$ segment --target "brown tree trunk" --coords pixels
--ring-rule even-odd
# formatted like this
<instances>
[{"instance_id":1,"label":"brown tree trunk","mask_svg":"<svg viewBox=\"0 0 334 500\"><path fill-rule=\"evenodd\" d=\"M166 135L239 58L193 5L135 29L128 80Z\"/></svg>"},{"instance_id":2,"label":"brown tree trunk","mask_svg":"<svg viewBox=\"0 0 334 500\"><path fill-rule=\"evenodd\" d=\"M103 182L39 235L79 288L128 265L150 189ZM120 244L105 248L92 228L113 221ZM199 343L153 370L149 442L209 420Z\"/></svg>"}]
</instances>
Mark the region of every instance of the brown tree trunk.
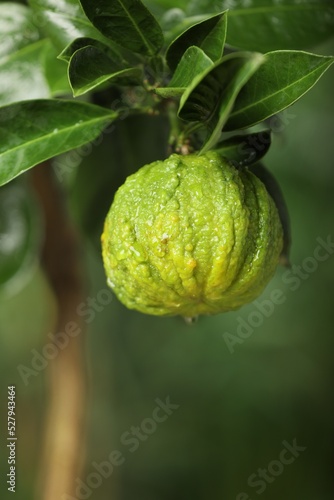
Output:
<instances>
[{"instance_id":1,"label":"brown tree trunk","mask_svg":"<svg viewBox=\"0 0 334 500\"><path fill-rule=\"evenodd\" d=\"M32 180L44 213L45 223L45 239L42 258L45 273L55 297L58 309L57 321L53 338L55 355L48 365L48 404L44 448L41 458L40 496L44 500L61 500L68 495L75 497L76 479L79 475L83 460L84 446L86 379L84 353L84 322L75 310L83 300L83 275L78 237L69 218L62 192L54 177L51 165L46 163L34 168L32 172ZM47 342L51 342L49 336Z\"/></svg>"}]
</instances>

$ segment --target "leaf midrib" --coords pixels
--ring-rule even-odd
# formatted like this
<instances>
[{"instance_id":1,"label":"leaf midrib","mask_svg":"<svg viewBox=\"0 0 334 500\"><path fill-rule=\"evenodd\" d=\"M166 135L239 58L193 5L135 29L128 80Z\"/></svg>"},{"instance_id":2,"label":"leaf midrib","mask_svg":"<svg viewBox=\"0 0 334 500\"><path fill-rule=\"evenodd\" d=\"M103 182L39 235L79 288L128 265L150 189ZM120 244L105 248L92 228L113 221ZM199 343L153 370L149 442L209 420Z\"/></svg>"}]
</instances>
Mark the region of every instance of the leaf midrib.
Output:
<instances>
[{"instance_id":1,"label":"leaf midrib","mask_svg":"<svg viewBox=\"0 0 334 500\"><path fill-rule=\"evenodd\" d=\"M43 135L40 135L36 138L28 142L24 142L21 144L4 152L0 152L0 161L7 156L10 156L14 152L24 147L28 147L33 144L38 142L43 141L49 137L53 137L55 138L61 135L66 132L71 131L74 127L77 132L81 129L85 128L85 126L94 124L102 121L106 121L110 118L116 118L118 114L111 114L102 117L93 119L88 121L86 121L82 124L78 125L73 125L69 127L63 128L58 134L52 133L54 132Z\"/></svg>"},{"instance_id":2,"label":"leaf midrib","mask_svg":"<svg viewBox=\"0 0 334 500\"><path fill-rule=\"evenodd\" d=\"M154 52L151 47L148 43L146 39L143 35L132 16L126 7L121 0L117 0L125 12L132 23L135 29L139 35L142 40L144 44L147 48L148 50L150 55L154 55Z\"/></svg>"},{"instance_id":3,"label":"leaf midrib","mask_svg":"<svg viewBox=\"0 0 334 500\"><path fill-rule=\"evenodd\" d=\"M71 81L70 84L72 89L75 97L79 96L95 88L101 84L113 79L114 78L121 76L127 75L127 73L131 73L134 70L136 70L136 68L126 68L124 69L114 73L109 73L105 75L98 77L90 83L88 84L82 85L84 86L73 87Z\"/></svg>"},{"instance_id":4,"label":"leaf midrib","mask_svg":"<svg viewBox=\"0 0 334 500\"><path fill-rule=\"evenodd\" d=\"M231 81L223 91L227 93L231 88L231 95L229 101L225 105L222 113L216 111L220 108L222 103L217 102L214 110L212 114L211 113L211 118L206 120L206 124L217 115L217 122L210 134L210 138L200 151L204 151L211 147L212 147L212 137L216 134L218 130L222 129L224 125L227 121L230 110L233 109L234 104L238 94L242 88L249 79L248 75L248 71L251 72L254 74L257 68L261 65L260 60L256 57L250 59L245 61L244 66L239 69L244 71L244 73L240 79L235 81ZM246 66L247 68L247 72L246 71Z\"/></svg>"},{"instance_id":5,"label":"leaf midrib","mask_svg":"<svg viewBox=\"0 0 334 500\"><path fill-rule=\"evenodd\" d=\"M231 113L230 118L234 118L240 114L245 112L247 110L267 101L276 95L285 91L291 87L297 83L295 82L300 82L309 77L320 69L324 66L332 64L334 62L334 58L330 61L324 61L321 65L317 66L314 70L308 73L308 74L284 87L273 93L263 99L253 102L247 106L242 108L234 113ZM304 92L291 102L292 104L307 92L310 89L306 89Z\"/></svg>"}]
</instances>

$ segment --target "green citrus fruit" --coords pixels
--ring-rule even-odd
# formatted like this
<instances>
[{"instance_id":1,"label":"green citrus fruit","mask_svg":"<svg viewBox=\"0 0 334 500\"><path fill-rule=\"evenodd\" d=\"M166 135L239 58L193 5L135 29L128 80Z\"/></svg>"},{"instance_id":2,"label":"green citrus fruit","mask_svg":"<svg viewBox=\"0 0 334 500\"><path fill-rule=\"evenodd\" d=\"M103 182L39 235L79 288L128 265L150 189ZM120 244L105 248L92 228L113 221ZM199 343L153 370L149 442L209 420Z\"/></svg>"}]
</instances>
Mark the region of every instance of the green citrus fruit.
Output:
<instances>
[{"instance_id":1,"label":"green citrus fruit","mask_svg":"<svg viewBox=\"0 0 334 500\"><path fill-rule=\"evenodd\" d=\"M128 178L118 191L106 219L102 241L103 259L109 285L121 301L129 308L153 315L182 315L188 317L234 310L256 298L262 291L274 273L282 248L283 234L278 212L263 183L253 174L247 170L239 170L216 152L210 152L202 156L194 155L182 156L174 154L164 161L157 161L142 168Z\"/></svg>"}]
</instances>

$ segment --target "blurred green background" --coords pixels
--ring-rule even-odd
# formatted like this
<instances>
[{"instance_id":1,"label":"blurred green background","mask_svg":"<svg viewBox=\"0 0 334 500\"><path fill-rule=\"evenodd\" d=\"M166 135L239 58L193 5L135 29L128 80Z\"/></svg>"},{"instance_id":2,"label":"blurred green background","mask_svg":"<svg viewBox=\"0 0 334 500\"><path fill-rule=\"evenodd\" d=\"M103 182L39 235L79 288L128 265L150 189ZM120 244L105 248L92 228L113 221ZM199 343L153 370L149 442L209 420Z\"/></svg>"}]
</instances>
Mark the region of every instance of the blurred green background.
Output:
<instances>
[{"instance_id":1,"label":"blurred green background","mask_svg":"<svg viewBox=\"0 0 334 500\"><path fill-rule=\"evenodd\" d=\"M230 353L224 333L236 336L240 318L247 322L257 307L251 304L236 312L201 318L191 327L178 317L165 319L146 316L126 309L115 298L89 323L86 347L86 357L89 374L87 416L87 453L81 478L84 483L94 470L93 462L105 462L112 451L119 450L125 461L86 498L127 500L208 499L241 500L261 498L267 500L328 500L333 498L333 393L334 253L318 264L313 272L305 271L295 291L284 276L287 271L281 268L258 301L267 300L274 289L280 289L285 298L250 336L234 346L234 352ZM334 102L333 98L334 72L330 69L310 93L288 111L288 122L281 132L276 134L265 164L273 171L284 192L290 211L293 239L291 260L294 265L308 266L306 259L312 256L320 238L334 237L334 185L333 156ZM16 369L19 364L30 366L32 349L42 350L55 316L54 299L40 268L37 266L21 290L1 297L0 318L1 406L4 401L7 384L17 384L18 466L17 499L33 500L47 399L46 370L30 378L26 386ZM153 120L139 133L137 118L123 121L118 129L70 172L64 171L72 215L81 231L86 266L88 295L94 299L106 285L98 244L104 215L112 200L114 190L129 171L163 155L160 145L164 140L165 129ZM130 446L121 441L123 433L143 424L156 408L156 399L165 400L180 406L131 452ZM305 449L296 459L268 482L263 493L258 494L259 487L248 485L248 478L278 459L286 441L291 444L295 441ZM314 53L333 54L334 43L315 48ZM8 472L3 455L0 470L2 477ZM57 163L58 172L66 162L65 158ZM92 171L96 177L95 185L91 183ZM98 175L100 162L104 167Z\"/></svg>"}]
</instances>

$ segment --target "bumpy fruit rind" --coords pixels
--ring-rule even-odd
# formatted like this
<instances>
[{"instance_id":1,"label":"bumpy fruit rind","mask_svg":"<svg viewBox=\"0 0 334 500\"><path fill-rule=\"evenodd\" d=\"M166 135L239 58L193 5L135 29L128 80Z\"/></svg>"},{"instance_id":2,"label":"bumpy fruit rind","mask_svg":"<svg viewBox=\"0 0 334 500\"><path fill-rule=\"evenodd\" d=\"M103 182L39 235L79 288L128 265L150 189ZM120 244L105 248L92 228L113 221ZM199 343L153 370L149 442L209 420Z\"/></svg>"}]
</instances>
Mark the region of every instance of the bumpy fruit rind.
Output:
<instances>
[{"instance_id":1,"label":"bumpy fruit rind","mask_svg":"<svg viewBox=\"0 0 334 500\"><path fill-rule=\"evenodd\" d=\"M253 300L260 294L271 278L278 263L283 241L282 228L277 210L263 183L253 174L247 170L239 170L216 152L210 152L202 156L194 155L182 156L174 154L164 161L157 161L142 168L128 178L118 191L106 219L102 240L103 260L109 284L121 302L129 308L153 315L180 315L191 317L201 314L213 314L234 310Z\"/></svg>"}]
</instances>

